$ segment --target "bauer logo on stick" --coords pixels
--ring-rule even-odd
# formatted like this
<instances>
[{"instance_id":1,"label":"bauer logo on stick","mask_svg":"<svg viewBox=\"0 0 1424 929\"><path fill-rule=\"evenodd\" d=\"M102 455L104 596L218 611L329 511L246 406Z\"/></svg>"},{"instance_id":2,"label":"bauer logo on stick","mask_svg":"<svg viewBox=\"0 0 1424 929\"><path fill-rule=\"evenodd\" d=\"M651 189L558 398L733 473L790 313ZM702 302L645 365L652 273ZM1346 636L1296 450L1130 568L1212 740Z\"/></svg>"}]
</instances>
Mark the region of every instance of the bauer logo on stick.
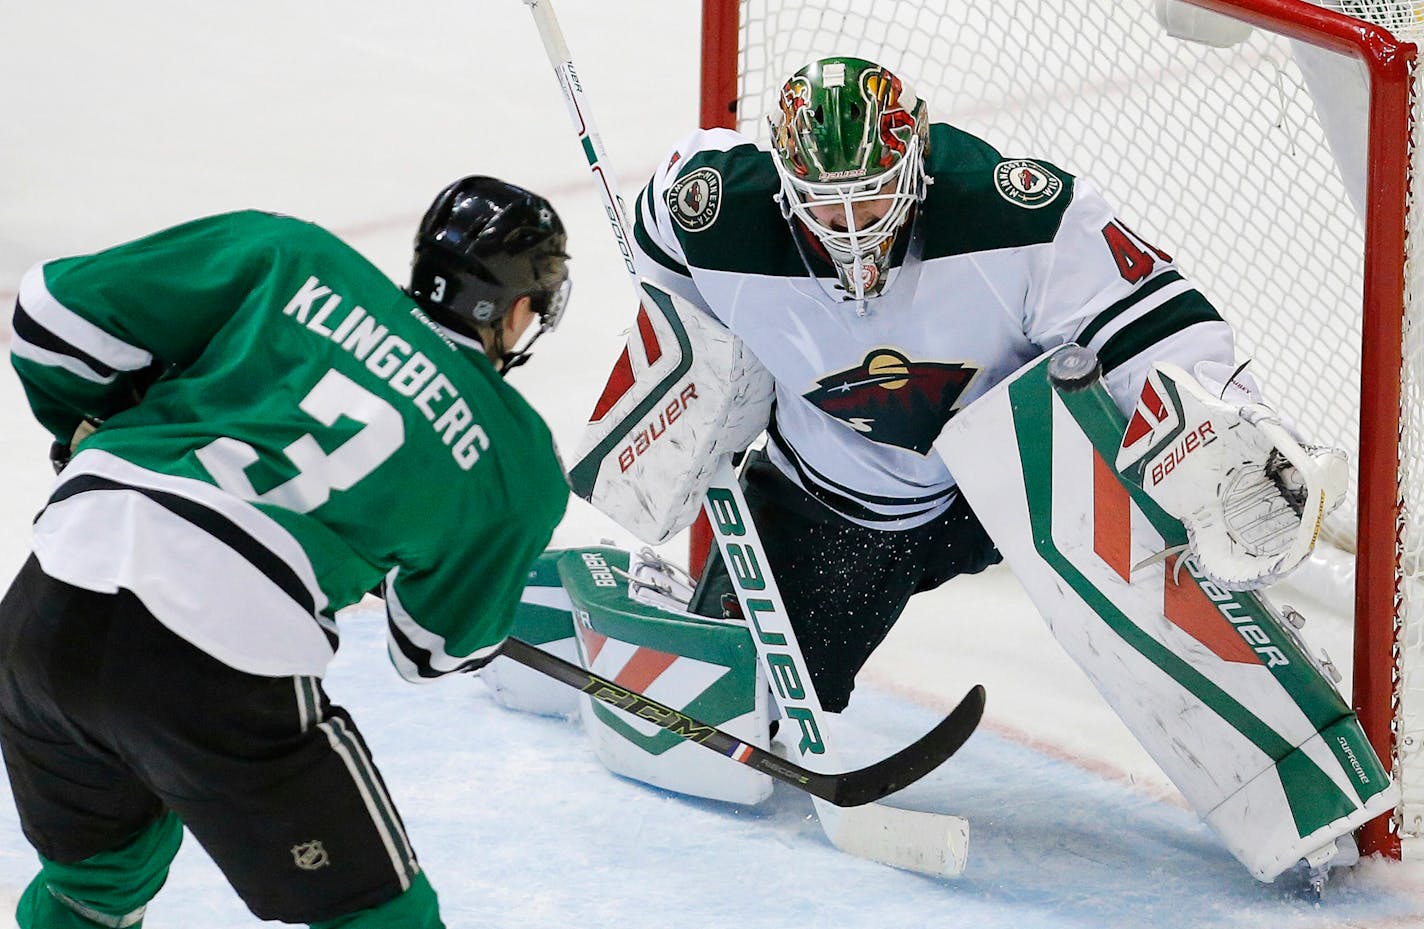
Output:
<instances>
[{"instance_id":1,"label":"bauer logo on stick","mask_svg":"<svg viewBox=\"0 0 1424 929\"><path fill-rule=\"evenodd\" d=\"M1036 209L1047 205L1057 198L1064 186L1063 181L1049 170L1036 162L1027 160L1002 161L995 167L995 181L998 192L1007 200L1025 208Z\"/></svg>"},{"instance_id":2,"label":"bauer logo on stick","mask_svg":"<svg viewBox=\"0 0 1424 929\"><path fill-rule=\"evenodd\" d=\"M722 179L718 171L710 167L701 167L690 172L675 181L666 194L667 200L673 219L687 232L698 232L710 227L716 220L720 211Z\"/></svg>"}]
</instances>

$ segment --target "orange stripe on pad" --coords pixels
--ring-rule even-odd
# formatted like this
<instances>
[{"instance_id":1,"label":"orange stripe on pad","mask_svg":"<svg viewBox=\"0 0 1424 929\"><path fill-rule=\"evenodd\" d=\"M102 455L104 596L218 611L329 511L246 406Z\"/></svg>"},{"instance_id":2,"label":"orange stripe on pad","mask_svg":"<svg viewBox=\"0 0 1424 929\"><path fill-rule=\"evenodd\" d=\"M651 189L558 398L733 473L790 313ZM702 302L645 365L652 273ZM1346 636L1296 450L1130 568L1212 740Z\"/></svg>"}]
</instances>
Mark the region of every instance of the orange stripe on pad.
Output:
<instances>
[{"instance_id":1,"label":"orange stripe on pad","mask_svg":"<svg viewBox=\"0 0 1424 929\"><path fill-rule=\"evenodd\" d=\"M1093 520L1094 552L1125 582L1131 582L1131 535L1130 500L1127 489L1122 485L1111 467L1095 452L1093 456L1093 496L1094 516Z\"/></svg>"},{"instance_id":2,"label":"orange stripe on pad","mask_svg":"<svg viewBox=\"0 0 1424 929\"><path fill-rule=\"evenodd\" d=\"M588 667L592 666L607 641L607 636L598 633L588 628L576 624L576 631L584 647L587 657Z\"/></svg>"},{"instance_id":3,"label":"orange stripe on pad","mask_svg":"<svg viewBox=\"0 0 1424 929\"><path fill-rule=\"evenodd\" d=\"M648 648L638 648L624 667L614 679L619 685L641 692L646 691L655 680L677 660L677 655L664 653Z\"/></svg>"},{"instance_id":4,"label":"orange stripe on pad","mask_svg":"<svg viewBox=\"0 0 1424 929\"><path fill-rule=\"evenodd\" d=\"M1167 619L1182 629L1224 661L1248 664L1262 664L1259 656L1225 617L1187 571L1182 572L1182 584L1173 583L1173 575L1177 559L1169 558L1165 564L1164 593L1164 613Z\"/></svg>"}]
</instances>

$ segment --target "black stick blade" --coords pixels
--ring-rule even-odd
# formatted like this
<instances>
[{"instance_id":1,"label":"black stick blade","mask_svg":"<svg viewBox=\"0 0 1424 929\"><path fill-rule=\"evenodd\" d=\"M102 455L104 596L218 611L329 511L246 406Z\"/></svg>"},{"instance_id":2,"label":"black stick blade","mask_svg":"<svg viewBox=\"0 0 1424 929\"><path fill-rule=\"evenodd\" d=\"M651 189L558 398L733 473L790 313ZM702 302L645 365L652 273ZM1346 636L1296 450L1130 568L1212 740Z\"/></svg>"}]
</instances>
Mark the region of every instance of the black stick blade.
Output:
<instances>
[{"instance_id":1,"label":"black stick blade","mask_svg":"<svg viewBox=\"0 0 1424 929\"><path fill-rule=\"evenodd\" d=\"M985 687L976 684L948 716L922 737L894 754L867 767L838 775L831 775L835 782L834 790L821 796L838 806L847 807L870 803L906 787L932 771L956 752L974 732L982 717L986 700Z\"/></svg>"}]
</instances>

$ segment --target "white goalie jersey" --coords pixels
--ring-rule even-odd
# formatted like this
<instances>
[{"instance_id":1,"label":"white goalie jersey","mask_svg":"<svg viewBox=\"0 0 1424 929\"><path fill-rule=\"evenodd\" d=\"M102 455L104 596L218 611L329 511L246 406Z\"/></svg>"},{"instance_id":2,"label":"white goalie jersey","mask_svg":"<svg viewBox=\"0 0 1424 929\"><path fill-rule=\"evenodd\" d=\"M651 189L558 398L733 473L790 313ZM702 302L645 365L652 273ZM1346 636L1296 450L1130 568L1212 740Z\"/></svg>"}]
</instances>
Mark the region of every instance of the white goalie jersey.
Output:
<instances>
[{"instance_id":1,"label":"white goalie jersey","mask_svg":"<svg viewBox=\"0 0 1424 929\"><path fill-rule=\"evenodd\" d=\"M867 302L864 316L836 290L836 275L812 235L788 225L775 198L780 187L770 155L736 132L710 129L691 134L669 155L637 200L634 239L642 275L699 308L735 333L775 378L775 410L769 429L771 458L793 480L838 513L860 524L887 529L907 528L932 520L954 500L956 482L931 446L950 416L1046 349L1076 340L1099 354L1118 404L1129 409L1152 361L1233 361L1232 330L1167 255L1137 235L1087 182L1039 160L1004 158L986 143L946 124L932 126L927 169L933 182L908 235L901 234L884 294Z\"/></svg>"}]
</instances>

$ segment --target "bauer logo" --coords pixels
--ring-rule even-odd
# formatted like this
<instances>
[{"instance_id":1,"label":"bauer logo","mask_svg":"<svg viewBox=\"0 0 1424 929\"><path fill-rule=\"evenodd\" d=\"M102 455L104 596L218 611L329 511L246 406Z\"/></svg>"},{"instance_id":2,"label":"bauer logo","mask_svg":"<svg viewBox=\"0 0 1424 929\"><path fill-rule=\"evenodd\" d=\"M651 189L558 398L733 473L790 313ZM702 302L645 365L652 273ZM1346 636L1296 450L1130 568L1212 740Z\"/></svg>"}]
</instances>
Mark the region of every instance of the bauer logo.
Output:
<instances>
[{"instance_id":1,"label":"bauer logo","mask_svg":"<svg viewBox=\"0 0 1424 929\"><path fill-rule=\"evenodd\" d=\"M1168 375L1158 368L1148 374L1134 410L1124 431L1116 460L1116 468L1129 480L1141 486L1150 481L1150 486L1156 486L1186 459L1188 454L1210 443L1216 439L1209 422L1200 423L1190 430L1191 435L1184 439L1182 435L1187 429L1178 388ZM1161 454L1174 443L1178 444L1165 456Z\"/></svg>"},{"instance_id":2,"label":"bauer logo","mask_svg":"<svg viewBox=\"0 0 1424 929\"><path fill-rule=\"evenodd\" d=\"M688 232L699 232L709 227L716 221L720 210L722 179L718 171L710 167L700 167L678 178L667 191L666 198L672 216L676 223Z\"/></svg>"},{"instance_id":3,"label":"bauer logo","mask_svg":"<svg viewBox=\"0 0 1424 929\"><path fill-rule=\"evenodd\" d=\"M1027 160L1002 161L995 167L995 185L1001 196L1010 202L1029 209L1037 209L1052 203L1064 189L1063 181L1056 175L1038 163Z\"/></svg>"},{"instance_id":4,"label":"bauer logo","mask_svg":"<svg viewBox=\"0 0 1424 929\"><path fill-rule=\"evenodd\" d=\"M760 566L766 557L758 552L759 540L754 538L755 530L741 514L736 495L723 487L712 486L706 493L709 520L723 553L727 568L752 633L756 636L758 652L774 686L783 716L797 723L802 733L797 747L801 755L825 753L825 747L817 717L817 701L802 657L780 598L766 595L770 579Z\"/></svg>"},{"instance_id":5,"label":"bauer logo","mask_svg":"<svg viewBox=\"0 0 1424 929\"><path fill-rule=\"evenodd\" d=\"M599 587L617 587L617 582L604 557L596 553L585 552L581 556L595 585Z\"/></svg>"},{"instance_id":6,"label":"bauer logo","mask_svg":"<svg viewBox=\"0 0 1424 929\"><path fill-rule=\"evenodd\" d=\"M657 413L641 424L632 434L632 440L620 450L617 456L620 472L625 472L664 435L694 400L698 399L696 383L688 382L683 386L678 394L667 402Z\"/></svg>"}]
</instances>

